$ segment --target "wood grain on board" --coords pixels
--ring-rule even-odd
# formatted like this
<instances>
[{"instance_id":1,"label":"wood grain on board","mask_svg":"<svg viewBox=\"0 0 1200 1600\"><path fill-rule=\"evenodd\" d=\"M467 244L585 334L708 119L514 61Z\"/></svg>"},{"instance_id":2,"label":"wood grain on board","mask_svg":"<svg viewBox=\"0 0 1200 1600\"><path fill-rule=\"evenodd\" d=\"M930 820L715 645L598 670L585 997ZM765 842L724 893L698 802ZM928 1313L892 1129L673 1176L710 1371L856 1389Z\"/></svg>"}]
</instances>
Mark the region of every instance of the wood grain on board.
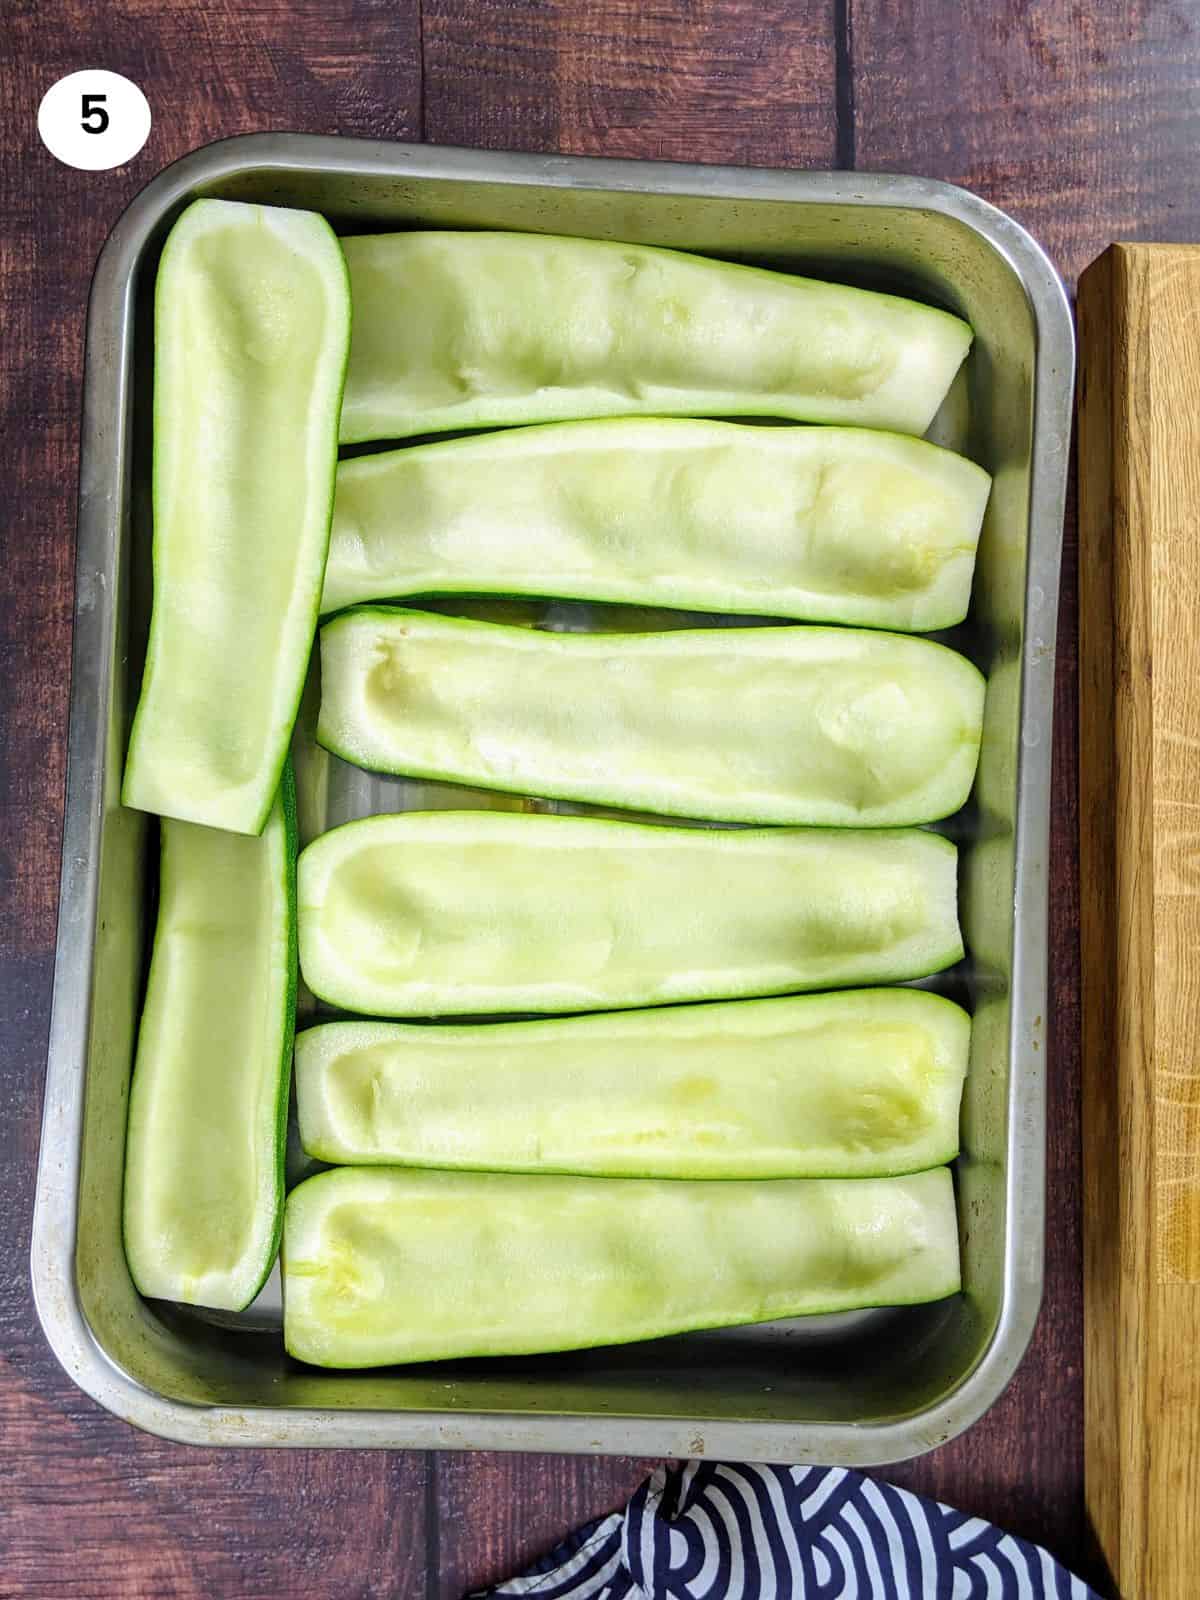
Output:
<instances>
[{"instance_id":1,"label":"wood grain on board","mask_svg":"<svg viewBox=\"0 0 1200 1600\"><path fill-rule=\"evenodd\" d=\"M1195 625L1200 601L1200 422L1194 389L1200 365L1200 247L1115 245L1083 275L1079 320L1086 340L1080 386L1081 740L1085 1094L1086 1491L1088 1510L1121 1595L1184 1600L1194 1594L1200 1505L1200 1072L1195 1048L1200 1026L1200 636Z\"/></svg>"},{"instance_id":2,"label":"wood grain on board","mask_svg":"<svg viewBox=\"0 0 1200 1600\"><path fill-rule=\"evenodd\" d=\"M1188 0L1097 7L1064 0L654 0L263 0L219 6L205 0L12 0L5 10L5 66L0 91L7 160L0 167L0 425L5 471L5 602L0 618L0 864L6 911L0 926L0 1320L0 1437L6 1460L0 1535L0 1597L118 1600L451 1595L517 1566L572 1525L625 1500L642 1464L601 1458L202 1452L146 1438L101 1412L59 1371L38 1330L27 1283L29 1218L49 1002L65 754L79 381L87 284L102 239L131 196L168 161L214 138L247 131L290 129L537 150L818 167L841 163L922 173L970 185L1032 227L1071 276L1112 237L1200 237L1200 46ZM1084 1565L1078 1112L1077 800L1073 527L1069 525L1060 636L1051 871L1052 927L1048 1274L1044 1315L1028 1360L997 1407L961 1440L887 1475L1044 1541L1062 1558ZM147 92L156 121L147 147L126 169L83 175L55 164L33 134L38 98L62 74L91 64L126 72Z\"/></svg>"}]
</instances>

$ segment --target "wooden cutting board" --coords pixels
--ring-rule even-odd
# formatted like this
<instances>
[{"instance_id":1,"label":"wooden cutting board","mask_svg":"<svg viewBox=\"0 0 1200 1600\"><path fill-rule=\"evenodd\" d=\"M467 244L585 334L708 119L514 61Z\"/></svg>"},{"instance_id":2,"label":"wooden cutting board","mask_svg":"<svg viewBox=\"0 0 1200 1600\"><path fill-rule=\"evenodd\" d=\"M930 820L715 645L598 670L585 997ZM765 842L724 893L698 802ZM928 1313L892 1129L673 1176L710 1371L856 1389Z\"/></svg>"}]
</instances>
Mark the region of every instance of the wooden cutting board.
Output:
<instances>
[{"instance_id":1,"label":"wooden cutting board","mask_svg":"<svg viewBox=\"0 0 1200 1600\"><path fill-rule=\"evenodd\" d=\"M1200 1595L1200 246L1114 245L1082 276L1078 301L1081 350L1079 431L1080 711L1084 1143L1086 1498L1091 1519L1122 1600L1193 1600Z\"/></svg>"}]
</instances>

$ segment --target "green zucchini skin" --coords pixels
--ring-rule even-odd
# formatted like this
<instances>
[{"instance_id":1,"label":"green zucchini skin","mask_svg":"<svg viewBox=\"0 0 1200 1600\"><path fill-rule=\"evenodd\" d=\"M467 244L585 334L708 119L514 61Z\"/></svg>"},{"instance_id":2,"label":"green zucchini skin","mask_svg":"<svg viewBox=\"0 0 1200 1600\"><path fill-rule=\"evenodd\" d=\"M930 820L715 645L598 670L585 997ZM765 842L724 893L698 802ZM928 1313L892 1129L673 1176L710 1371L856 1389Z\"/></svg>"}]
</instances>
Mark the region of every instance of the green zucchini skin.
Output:
<instances>
[{"instance_id":1,"label":"green zucchini skin","mask_svg":"<svg viewBox=\"0 0 1200 1600\"><path fill-rule=\"evenodd\" d=\"M957 1155L959 1106L969 1050L970 1016L951 1001L918 989L896 988L664 1008L543 1021L433 1027L382 1022L334 1022L307 1029L296 1040L295 1067L301 1139L307 1154L333 1164L633 1177L720 1179L895 1176L946 1163Z\"/></svg>"},{"instance_id":2,"label":"green zucchini skin","mask_svg":"<svg viewBox=\"0 0 1200 1600\"><path fill-rule=\"evenodd\" d=\"M756 427L698 419L622 418L508 430L372 454L340 463L322 609L327 614L350 604L428 594L496 593L628 603L913 631L954 626L967 615L978 539L990 488L989 474L961 456L916 438L856 428Z\"/></svg>"},{"instance_id":3,"label":"green zucchini skin","mask_svg":"<svg viewBox=\"0 0 1200 1600\"><path fill-rule=\"evenodd\" d=\"M297 983L296 910L296 800L290 763L262 836L246 836L170 819L162 821L159 911L130 1094L124 1197L124 1241L131 1276L145 1296L234 1311L247 1307L261 1289L278 1253L284 1206L284 1163Z\"/></svg>"},{"instance_id":4,"label":"green zucchini skin","mask_svg":"<svg viewBox=\"0 0 1200 1600\"><path fill-rule=\"evenodd\" d=\"M615 415L766 416L924 433L972 343L971 329L957 317L900 298L642 245L514 233L416 231L344 239L355 307L355 328L341 427L343 443L462 429Z\"/></svg>"},{"instance_id":5,"label":"green zucchini skin","mask_svg":"<svg viewBox=\"0 0 1200 1600\"><path fill-rule=\"evenodd\" d=\"M923 638L856 630L800 627L722 628L627 634L554 633L400 609L362 608L338 616L321 630L322 694L317 737L326 750L367 769L684 817L754 823L870 828L924 823L947 816L964 805L974 780L982 729L985 680L964 656Z\"/></svg>"},{"instance_id":6,"label":"green zucchini skin","mask_svg":"<svg viewBox=\"0 0 1200 1600\"><path fill-rule=\"evenodd\" d=\"M125 767L122 800L131 807L239 833L261 833L278 788L314 636L327 554L336 466L338 417L349 351L350 307L346 263L330 226L316 213L201 199L187 208L167 238L157 279L155 321L153 608L144 674Z\"/></svg>"},{"instance_id":7,"label":"green zucchini skin","mask_svg":"<svg viewBox=\"0 0 1200 1600\"><path fill-rule=\"evenodd\" d=\"M304 849L299 860L299 948L303 978L315 995L340 1008L376 1017L600 1010L895 982L936 972L960 959L955 846L923 830L696 829L575 816L429 811L368 818L333 829Z\"/></svg>"},{"instance_id":8,"label":"green zucchini skin","mask_svg":"<svg viewBox=\"0 0 1200 1600\"><path fill-rule=\"evenodd\" d=\"M289 1195L283 1248L284 1338L291 1355L313 1365L345 1368L479 1356L520 1355L622 1343L693 1330L880 1305L910 1304L944 1298L961 1288L953 1187L946 1167L903 1178L712 1183L408 1171L391 1168L340 1168L309 1178Z\"/></svg>"}]
</instances>

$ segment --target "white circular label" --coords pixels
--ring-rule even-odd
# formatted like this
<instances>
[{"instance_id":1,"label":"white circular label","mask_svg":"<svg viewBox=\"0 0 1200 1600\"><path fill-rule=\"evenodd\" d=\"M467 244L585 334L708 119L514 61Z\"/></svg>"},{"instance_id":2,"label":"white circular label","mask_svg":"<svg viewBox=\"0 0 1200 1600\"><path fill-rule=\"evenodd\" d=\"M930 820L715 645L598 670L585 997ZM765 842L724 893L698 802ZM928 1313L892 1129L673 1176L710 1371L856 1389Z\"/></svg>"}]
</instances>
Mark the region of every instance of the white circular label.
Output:
<instances>
[{"instance_id":1,"label":"white circular label","mask_svg":"<svg viewBox=\"0 0 1200 1600\"><path fill-rule=\"evenodd\" d=\"M45 146L60 162L82 170L108 170L128 162L141 150L151 131L151 111L146 97L135 83L118 73L101 69L89 69L68 74L53 85L43 97L38 110L38 131Z\"/></svg>"}]
</instances>

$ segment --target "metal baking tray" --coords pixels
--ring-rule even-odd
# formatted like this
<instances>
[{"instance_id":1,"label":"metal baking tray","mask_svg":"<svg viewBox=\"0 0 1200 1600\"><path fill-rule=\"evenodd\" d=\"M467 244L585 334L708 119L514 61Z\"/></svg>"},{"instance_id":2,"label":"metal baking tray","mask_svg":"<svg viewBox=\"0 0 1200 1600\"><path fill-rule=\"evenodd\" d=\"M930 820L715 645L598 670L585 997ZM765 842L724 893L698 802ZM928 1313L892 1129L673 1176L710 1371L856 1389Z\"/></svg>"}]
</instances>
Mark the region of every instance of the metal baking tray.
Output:
<instances>
[{"instance_id":1,"label":"metal baking tray","mask_svg":"<svg viewBox=\"0 0 1200 1600\"><path fill-rule=\"evenodd\" d=\"M917 179L530 156L273 134L226 140L183 159L149 184L116 225L96 268L88 314L66 811L54 994L32 1252L33 1289L47 1338L74 1381L117 1416L164 1436L195 1443L547 1450L869 1464L904 1458L938 1445L973 1422L1004 1390L1032 1334L1042 1291L1048 818L1054 642L1073 373L1073 332L1063 287L1045 255L1015 222L961 189ZM982 761L973 805L951 825L961 844L961 908L971 958L946 981L972 1002L976 1021L957 1173L965 1292L933 1306L786 1322L573 1354L343 1373L310 1370L286 1358L278 1333L278 1287L241 1317L219 1318L141 1300L127 1275L120 1226L126 1098L147 941L153 822L119 806L119 781L149 608L149 404L152 286L160 244L181 207L200 194L314 208L345 232L430 226L545 231L666 245L894 290L950 308L974 324L976 345L935 426L935 437L964 450L995 474L969 623L954 638L989 675ZM314 755L301 735L301 786L309 827L395 806L489 803L479 794L372 779ZM541 625L578 626L580 612L557 606L537 610Z\"/></svg>"}]
</instances>

